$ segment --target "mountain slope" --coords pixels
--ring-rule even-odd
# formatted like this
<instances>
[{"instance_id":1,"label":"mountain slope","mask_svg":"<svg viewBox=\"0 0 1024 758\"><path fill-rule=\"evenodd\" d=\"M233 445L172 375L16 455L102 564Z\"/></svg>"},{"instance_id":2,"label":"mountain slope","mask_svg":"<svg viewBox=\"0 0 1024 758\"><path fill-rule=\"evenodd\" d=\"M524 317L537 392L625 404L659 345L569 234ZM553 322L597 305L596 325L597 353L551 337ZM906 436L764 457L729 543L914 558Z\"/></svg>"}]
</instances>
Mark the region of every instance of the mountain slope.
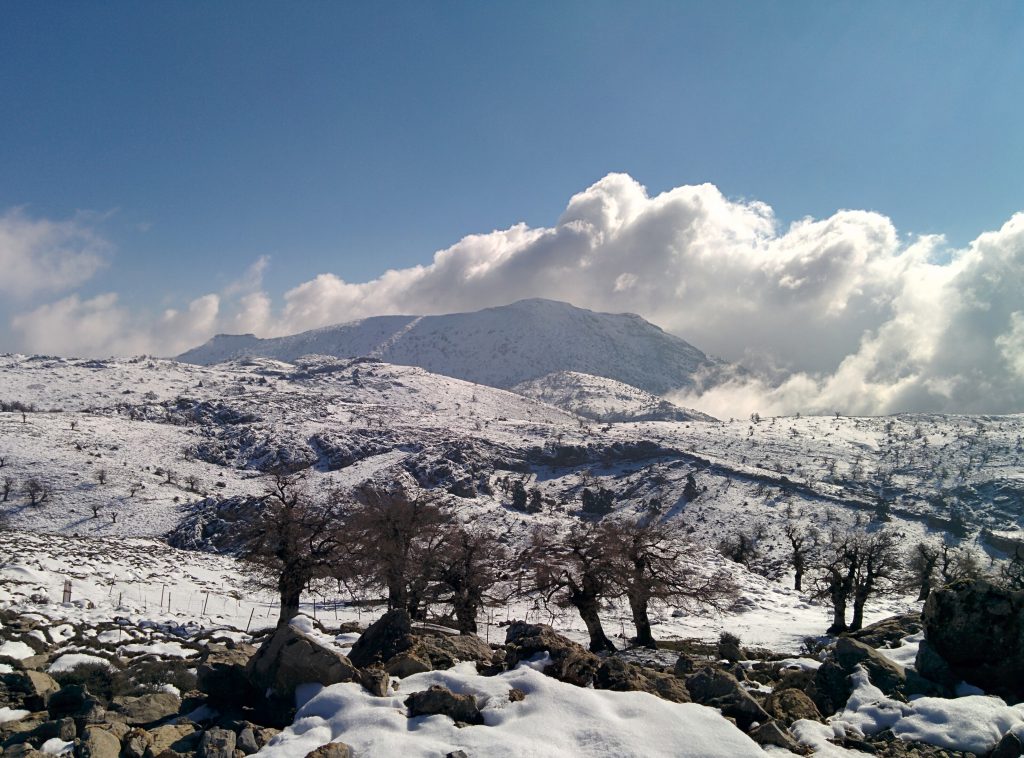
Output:
<instances>
[{"instance_id":1,"label":"mountain slope","mask_svg":"<svg viewBox=\"0 0 1024 758\"><path fill-rule=\"evenodd\" d=\"M432 316L389 316L375 317L278 338L261 339L251 335L220 335L178 357L179 361L207 365L244 356L263 356L291 362L304 355L317 354L344 357L371 356L392 364L419 366L431 372L503 389L559 371L573 371L613 379L657 395L694 384L698 372L714 373L722 364L688 343L633 314L597 313L555 301L534 299L474 312Z\"/></svg>"},{"instance_id":2,"label":"mountain slope","mask_svg":"<svg viewBox=\"0 0 1024 758\"><path fill-rule=\"evenodd\" d=\"M639 388L610 379L571 371L561 371L516 385L511 389L516 393L569 411L585 418L607 423L651 421L716 421L713 417L692 409L683 408Z\"/></svg>"}]
</instances>

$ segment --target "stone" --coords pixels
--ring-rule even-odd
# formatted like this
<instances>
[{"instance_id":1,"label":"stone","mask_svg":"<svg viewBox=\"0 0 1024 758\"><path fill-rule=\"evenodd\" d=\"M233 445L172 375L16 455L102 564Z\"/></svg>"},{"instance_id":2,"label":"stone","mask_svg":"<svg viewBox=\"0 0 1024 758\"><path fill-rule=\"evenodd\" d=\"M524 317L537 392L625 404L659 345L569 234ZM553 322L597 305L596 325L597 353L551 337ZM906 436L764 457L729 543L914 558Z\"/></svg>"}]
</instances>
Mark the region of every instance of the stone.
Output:
<instances>
[{"instance_id":1,"label":"stone","mask_svg":"<svg viewBox=\"0 0 1024 758\"><path fill-rule=\"evenodd\" d=\"M121 750L121 743L110 731L99 726L85 726L83 737L77 752L78 758L119 758Z\"/></svg>"},{"instance_id":2,"label":"stone","mask_svg":"<svg viewBox=\"0 0 1024 758\"><path fill-rule=\"evenodd\" d=\"M139 728L133 728L126 734L122 740L123 744L123 751L125 758L144 758L148 750L152 743L152 738L146 730Z\"/></svg>"},{"instance_id":3,"label":"stone","mask_svg":"<svg viewBox=\"0 0 1024 758\"><path fill-rule=\"evenodd\" d=\"M218 728L213 728L205 731L202 735L199 745L199 758L234 758L236 743L236 736L234 732L226 729Z\"/></svg>"},{"instance_id":4,"label":"stone","mask_svg":"<svg viewBox=\"0 0 1024 758\"><path fill-rule=\"evenodd\" d=\"M233 705L252 702L260 695L252 686L246 673L246 666L258 650L253 646L241 644L230 647L215 644L210 646L208 652L196 669L197 685L200 690L208 695L215 705L229 703Z\"/></svg>"},{"instance_id":5,"label":"stone","mask_svg":"<svg viewBox=\"0 0 1024 758\"><path fill-rule=\"evenodd\" d=\"M431 671L433 667L429 659L425 657L408 652L403 652L390 659L385 665L385 670L387 674L403 678L415 674Z\"/></svg>"},{"instance_id":6,"label":"stone","mask_svg":"<svg viewBox=\"0 0 1024 758\"><path fill-rule=\"evenodd\" d=\"M439 685L433 685L427 690L414 693L405 699L405 704L408 708L410 717L429 715L444 715L450 717L458 724L482 724L483 720L474 697L470 695L456 694L447 688Z\"/></svg>"},{"instance_id":7,"label":"stone","mask_svg":"<svg viewBox=\"0 0 1024 758\"><path fill-rule=\"evenodd\" d=\"M990 754L988 758L1019 758L1024 755L1024 744L1021 739L1016 736L1011 732L1007 732L1002 738Z\"/></svg>"},{"instance_id":8,"label":"stone","mask_svg":"<svg viewBox=\"0 0 1024 758\"><path fill-rule=\"evenodd\" d=\"M456 750L450 752L446 754L445 758L469 758L467 753L462 750Z\"/></svg>"},{"instance_id":9,"label":"stone","mask_svg":"<svg viewBox=\"0 0 1024 758\"><path fill-rule=\"evenodd\" d=\"M684 678L694 672L695 666L694 660L685 654L680 654L673 667L673 674L677 677Z\"/></svg>"},{"instance_id":10,"label":"stone","mask_svg":"<svg viewBox=\"0 0 1024 758\"><path fill-rule=\"evenodd\" d=\"M360 669L376 663L383 664L411 647L414 641L411 620L408 613L400 608L390 611L369 626L352 647L349 654L351 662Z\"/></svg>"},{"instance_id":11,"label":"stone","mask_svg":"<svg viewBox=\"0 0 1024 758\"><path fill-rule=\"evenodd\" d=\"M593 685L601 662L599 658L581 645L557 634L550 626L516 621L509 626L506 633L507 665L511 668L521 661L531 658L539 653L549 652L550 660L543 673L556 679L579 686L588 686Z\"/></svg>"},{"instance_id":12,"label":"stone","mask_svg":"<svg viewBox=\"0 0 1024 758\"><path fill-rule=\"evenodd\" d=\"M133 726L143 726L153 724L167 719L178 714L181 707L181 701L178 696L167 692L155 692L136 697L119 697L114 699L113 707L115 711L123 716L126 724Z\"/></svg>"},{"instance_id":13,"label":"stone","mask_svg":"<svg viewBox=\"0 0 1024 758\"><path fill-rule=\"evenodd\" d=\"M47 758L45 754L37 750L28 743L19 743L21 744L12 745L4 749L3 754L4 758Z\"/></svg>"},{"instance_id":14,"label":"stone","mask_svg":"<svg viewBox=\"0 0 1024 758\"><path fill-rule=\"evenodd\" d=\"M873 648L891 647L896 646L905 637L918 633L922 627L921 613L912 612L891 617L867 626L855 632L850 632L845 635L866 644Z\"/></svg>"},{"instance_id":15,"label":"stone","mask_svg":"<svg viewBox=\"0 0 1024 758\"><path fill-rule=\"evenodd\" d=\"M238 733L236 741L236 748L246 755L250 755L257 752L261 748L257 742L254 730L250 727L246 726Z\"/></svg>"},{"instance_id":16,"label":"stone","mask_svg":"<svg viewBox=\"0 0 1024 758\"><path fill-rule=\"evenodd\" d=\"M768 714L739 683L731 674L709 667L705 667L685 680L687 690L694 701L703 705L719 708L724 716L734 718L740 729L747 732L754 722L762 723L771 719Z\"/></svg>"},{"instance_id":17,"label":"stone","mask_svg":"<svg viewBox=\"0 0 1024 758\"><path fill-rule=\"evenodd\" d=\"M359 675L360 682L367 691L376 696L381 697L386 696L390 685L390 677L388 672L382 668L374 667L371 667L360 670Z\"/></svg>"},{"instance_id":18,"label":"stone","mask_svg":"<svg viewBox=\"0 0 1024 758\"><path fill-rule=\"evenodd\" d=\"M247 672L250 682L261 692L269 691L282 700L293 702L296 687L305 683L318 683L325 686L342 682L359 681L359 673L348 657L337 651L324 647L313 638L289 625L281 625L259 649L249 662Z\"/></svg>"},{"instance_id":19,"label":"stone","mask_svg":"<svg viewBox=\"0 0 1024 758\"><path fill-rule=\"evenodd\" d=\"M787 730L774 721L768 721L750 730L748 734L758 744L783 748L797 754L802 754L806 752Z\"/></svg>"},{"instance_id":20,"label":"stone","mask_svg":"<svg viewBox=\"0 0 1024 758\"><path fill-rule=\"evenodd\" d=\"M517 688L510 688L508 695L509 702L519 702L525 699L526 695L524 691Z\"/></svg>"},{"instance_id":21,"label":"stone","mask_svg":"<svg viewBox=\"0 0 1024 758\"><path fill-rule=\"evenodd\" d=\"M933 590L925 603L922 618L925 637L931 647L948 665L954 676L981 688L988 693L998 695L1011 704L1024 701L1024 591L1013 591L1002 588L986 580L962 580L944 588Z\"/></svg>"},{"instance_id":22,"label":"stone","mask_svg":"<svg viewBox=\"0 0 1024 758\"><path fill-rule=\"evenodd\" d=\"M594 683L595 688L617 691L641 691L656 695L672 702L690 702L690 698L682 682L674 676L625 662L618 658L611 657L604 660L598 670Z\"/></svg>"},{"instance_id":23,"label":"stone","mask_svg":"<svg viewBox=\"0 0 1024 758\"><path fill-rule=\"evenodd\" d=\"M189 723L181 724L167 724L148 730L151 740L147 753L150 758L157 756L169 749L178 752L189 752L195 749L200 738L195 726Z\"/></svg>"},{"instance_id":24,"label":"stone","mask_svg":"<svg viewBox=\"0 0 1024 758\"><path fill-rule=\"evenodd\" d=\"M495 652L486 641L474 634L461 634L445 638L447 643L454 648L460 661L473 661L487 665L491 663Z\"/></svg>"},{"instance_id":25,"label":"stone","mask_svg":"<svg viewBox=\"0 0 1024 758\"><path fill-rule=\"evenodd\" d=\"M307 753L305 758L351 758L351 749L347 744L339 742L332 742L321 746Z\"/></svg>"},{"instance_id":26,"label":"stone","mask_svg":"<svg viewBox=\"0 0 1024 758\"><path fill-rule=\"evenodd\" d=\"M899 699L904 699L911 695L943 695L940 687L912 671L908 671L863 642L843 636L836 641L834 652L834 660L848 676L852 674L857 665L863 666L867 672L872 683L887 695Z\"/></svg>"},{"instance_id":27,"label":"stone","mask_svg":"<svg viewBox=\"0 0 1024 758\"><path fill-rule=\"evenodd\" d=\"M822 715L812 699L803 691L793 688L773 691L764 702L764 709L773 717L788 727L795 721L804 719L815 721L823 721Z\"/></svg>"},{"instance_id":28,"label":"stone","mask_svg":"<svg viewBox=\"0 0 1024 758\"><path fill-rule=\"evenodd\" d=\"M816 670L813 681L807 689L807 693L823 715L829 716L834 714L844 707L852 691L847 673L836 663L832 661L826 661Z\"/></svg>"}]
</instances>

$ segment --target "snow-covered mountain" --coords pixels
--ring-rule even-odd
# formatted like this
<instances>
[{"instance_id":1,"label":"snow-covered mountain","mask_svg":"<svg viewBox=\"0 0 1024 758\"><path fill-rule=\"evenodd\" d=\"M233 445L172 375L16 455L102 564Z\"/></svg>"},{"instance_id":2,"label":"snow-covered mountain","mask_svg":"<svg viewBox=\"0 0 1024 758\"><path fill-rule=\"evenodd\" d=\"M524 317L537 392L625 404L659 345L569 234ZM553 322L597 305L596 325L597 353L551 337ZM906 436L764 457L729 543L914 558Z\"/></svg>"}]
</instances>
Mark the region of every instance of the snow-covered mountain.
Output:
<instances>
[{"instance_id":1,"label":"snow-covered mountain","mask_svg":"<svg viewBox=\"0 0 1024 758\"><path fill-rule=\"evenodd\" d=\"M177 357L179 361L205 365L245 356L262 356L290 362L308 354L348 357L370 356L394 364L418 366L434 373L503 389L556 372L569 371L609 378L655 394L692 386L698 373L712 379L723 364L681 339L633 314L597 313L557 301L534 299L474 312L432 316L380 316L273 339L261 339L251 335L217 335L208 342Z\"/></svg>"},{"instance_id":2,"label":"snow-covered mountain","mask_svg":"<svg viewBox=\"0 0 1024 758\"><path fill-rule=\"evenodd\" d=\"M569 411L585 418L606 423L650 421L716 421L713 417L696 410L683 408L634 386L603 377L571 371L560 371L532 380L518 384L511 388L513 392Z\"/></svg>"}]
</instances>

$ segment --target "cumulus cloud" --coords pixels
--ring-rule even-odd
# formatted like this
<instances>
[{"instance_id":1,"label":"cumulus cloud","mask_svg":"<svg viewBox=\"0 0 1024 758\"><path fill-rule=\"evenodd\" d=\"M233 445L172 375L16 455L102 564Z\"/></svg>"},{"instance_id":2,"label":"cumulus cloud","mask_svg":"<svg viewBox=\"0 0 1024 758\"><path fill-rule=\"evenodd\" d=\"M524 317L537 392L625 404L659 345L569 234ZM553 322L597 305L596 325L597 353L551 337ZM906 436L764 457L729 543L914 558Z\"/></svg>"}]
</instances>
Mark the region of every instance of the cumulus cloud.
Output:
<instances>
[{"instance_id":1,"label":"cumulus cloud","mask_svg":"<svg viewBox=\"0 0 1024 758\"><path fill-rule=\"evenodd\" d=\"M24 298L40 293L64 292L90 279L104 264L108 247L101 237L97 236L87 222L81 217L60 221L32 218L21 208L5 211L0 218L0 293L10 297Z\"/></svg>"},{"instance_id":2,"label":"cumulus cloud","mask_svg":"<svg viewBox=\"0 0 1024 758\"><path fill-rule=\"evenodd\" d=\"M964 250L948 250L941 236L901 238L887 216L847 209L824 219L804 219L783 228L766 203L728 199L714 185L681 186L653 196L627 174L610 174L572 198L554 227L534 229L524 224L466 237L436 254L428 265L388 271L373 281L352 284L328 272L293 287L277 305L260 288L266 258L212 300L199 299L183 313L152 320L133 343L168 355L219 330L273 336L384 313L427 314L476 309L530 297L549 297L597 310L637 313L709 352L747 367L731 381L676 399L720 416L801 412L883 413L919 410L985 412L1024 411L1024 213L1015 215L1001 229L983 234ZM22 319L20 328L29 336L33 318L52 319L76 309L95 318L97 332L111 331L102 345L119 346L137 319L119 321L116 300L105 305L68 298Z\"/></svg>"}]
</instances>

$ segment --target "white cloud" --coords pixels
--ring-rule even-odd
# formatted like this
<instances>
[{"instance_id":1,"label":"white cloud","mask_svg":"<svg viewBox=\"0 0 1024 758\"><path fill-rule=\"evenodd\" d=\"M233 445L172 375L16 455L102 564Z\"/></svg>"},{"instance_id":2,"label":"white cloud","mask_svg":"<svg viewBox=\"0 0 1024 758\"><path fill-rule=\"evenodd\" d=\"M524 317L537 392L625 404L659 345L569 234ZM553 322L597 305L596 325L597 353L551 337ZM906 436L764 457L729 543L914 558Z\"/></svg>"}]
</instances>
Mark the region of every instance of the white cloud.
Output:
<instances>
[{"instance_id":1,"label":"white cloud","mask_svg":"<svg viewBox=\"0 0 1024 758\"><path fill-rule=\"evenodd\" d=\"M825 220L805 219L782 229L766 203L728 200L712 185L682 186L652 197L632 177L613 173L571 198L555 227L534 229L522 224L484 234L472 234L434 255L431 264L390 271L370 282L352 283L326 272L289 290L278 308L260 289L265 257L214 300L198 299L188 310L167 319L118 318L116 301L106 310L68 299L36 311L40 318L56 319L58 311L91 310L102 345L145 344L148 351L171 354L219 330L272 336L387 313L424 314L476 309L529 297L550 297L597 310L636 312L712 354L745 363L758 378L743 378L682 400L721 416L790 412L884 413L907 410L1024 411L1024 213L1013 216L1000 230L983 234L963 251L948 251L938 235L901 240L890 219L877 213L843 209ZM31 319L19 321L28 346L42 350Z\"/></svg>"},{"instance_id":2,"label":"white cloud","mask_svg":"<svg viewBox=\"0 0 1024 758\"><path fill-rule=\"evenodd\" d=\"M11 209L0 216L0 293L19 298L27 298L37 293L66 291L88 280L104 265L107 246L82 218L60 221L30 218L22 209Z\"/></svg>"}]
</instances>

